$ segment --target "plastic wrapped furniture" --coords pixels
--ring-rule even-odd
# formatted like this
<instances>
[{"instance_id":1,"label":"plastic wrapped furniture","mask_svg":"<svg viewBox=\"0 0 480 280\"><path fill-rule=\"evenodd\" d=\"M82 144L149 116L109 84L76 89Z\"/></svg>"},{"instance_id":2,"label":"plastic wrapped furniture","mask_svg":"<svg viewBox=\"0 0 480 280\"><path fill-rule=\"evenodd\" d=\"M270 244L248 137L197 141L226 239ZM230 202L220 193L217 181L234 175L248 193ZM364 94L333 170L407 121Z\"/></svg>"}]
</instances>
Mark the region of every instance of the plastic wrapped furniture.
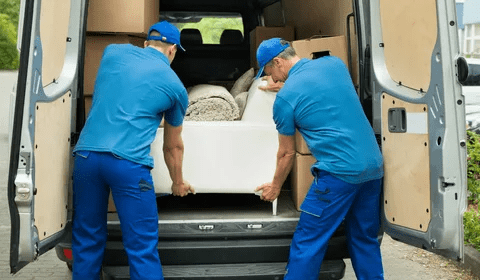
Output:
<instances>
[{"instance_id":1,"label":"plastic wrapped furniture","mask_svg":"<svg viewBox=\"0 0 480 280\"><path fill-rule=\"evenodd\" d=\"M278 149L278 135L272 117L272 110L275 94L259 90L258 86L267 83L257 79L250 88L244 115L241 121L227 121L205 122L185 121L183 125L182 136L185 147L183 165L183 175L185 180L189 181L197 193L255 193L255 188L266 182L270 182L273 178L276 166L276 156ZM171 194L171 180L163 156L163 130L161 126L157 133L157 137L152 144L151 153L156 163L152 173L156 194ZM273 214L276 215L276 200L273 204Z\"/></svg>"}]
</instances>

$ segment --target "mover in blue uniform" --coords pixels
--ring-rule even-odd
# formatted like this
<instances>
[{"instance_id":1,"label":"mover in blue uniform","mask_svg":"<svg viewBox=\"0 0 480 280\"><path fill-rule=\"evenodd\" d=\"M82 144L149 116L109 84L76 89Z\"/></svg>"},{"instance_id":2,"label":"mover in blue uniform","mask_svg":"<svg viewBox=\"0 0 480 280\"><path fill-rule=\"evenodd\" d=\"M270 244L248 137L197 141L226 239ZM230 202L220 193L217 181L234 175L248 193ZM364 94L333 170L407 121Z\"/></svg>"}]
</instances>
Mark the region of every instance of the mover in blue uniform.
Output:
<instances>
[{"instance_id":1,"label":"mover in blue uniform","mask_svg":"<svg viewBox=\"0 0 480 280\"><path fill-rule=\"evenodd\" d=\"M150 28L144 49L128 44L112 44L105 48L95 83L92 107L74 151L73 190L74 208L72 246L74 262L73 267L73 280L99 279L107 235L107 209L109 193L111 191L120 221L124 246L128 257L131 279L164 279L157 249L158 237L158 216L154 188L150 171L153 167L153 159L150 155L150 145L154 141L159 125L164 115L164 147L165 161L173 181L172 188L173 195L184 196L195 190L183 179L182 166L184 148L181 134L183 121L188 103L187 91L170 66L180 45L180 31L168 22L164 21L155 24Z\"/></svg>"},{"instance_id":2,"label":"mover in blue uniform","mask_svg":"<svg viewBox=\"0 0 480 280\"><path fill-rule=\"evenodd\" d=\"M327 56L312 60L299 58L289 43L279 38L274 38L262 42L257 51L257 59L261 68L257 78L264 74L270 75L274 82L284 82L274 101L273 116L279 135L279 150L277 156L277 165L273 181L259 186L256 191L262 190L262 199L268 201L276 199L287 176L291 169L295 156L295 133L297 128L316 160L311 169L314 180L301 207L302 212L292 240L289 259L284 280L317 280L329 240L339 225L345 220L347 243L353 266L358 279L383 279L383 271L380 248L377 238L380 224L379 203L383 174L383 159L373 131L363 111L346 66L338 57Z\"/></svg>"}]
</instances>

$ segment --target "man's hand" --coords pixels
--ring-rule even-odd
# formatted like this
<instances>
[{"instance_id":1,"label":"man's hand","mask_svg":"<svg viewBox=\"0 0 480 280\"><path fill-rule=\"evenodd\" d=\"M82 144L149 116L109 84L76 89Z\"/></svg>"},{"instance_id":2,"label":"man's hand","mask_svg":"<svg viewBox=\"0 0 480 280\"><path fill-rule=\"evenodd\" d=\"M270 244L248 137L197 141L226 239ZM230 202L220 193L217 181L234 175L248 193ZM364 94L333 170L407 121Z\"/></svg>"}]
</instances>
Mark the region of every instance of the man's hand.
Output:
<instances>
[{"instance_id":1,"label":"man's hand","mask_svg":"<svg viewBox=\"0 0 480 280\"><path fill-rule=\"evenodd\" d=\"M183 197L191 193L195 194L195 192L194 188L190 185L190 183L184 180L182 183L176 183L178 184L172 183L172 192L174 196L178 196Z\"/></svg>"},{"instance_id":2,"label":"man's hand","mask_svg":"<svg viewBox=\"0 0 480 280\"><path fill-rule=\"evenodd\" d=\"M255 189L255 192L263 191L260 196L260 199L266 201L272 202L279 196L281 187L278 187L274 186L271 182L267 183L266 183L260 186Z\"/></svg>"},{"instance_id":3,"label":"man's hand","mask_svg":"<svg viewBox=\"0 0 480 280\"><path fill-rule=\"evenodd\" d=\"M261 90L268 91L277 92L283 87L284 83L282 82L274 82L271 76L266 76L262 77L263 82L264 81L266 80L267 81L267 85L265 86L259 86L258 88Z\"/></svg>"}]
</instances>

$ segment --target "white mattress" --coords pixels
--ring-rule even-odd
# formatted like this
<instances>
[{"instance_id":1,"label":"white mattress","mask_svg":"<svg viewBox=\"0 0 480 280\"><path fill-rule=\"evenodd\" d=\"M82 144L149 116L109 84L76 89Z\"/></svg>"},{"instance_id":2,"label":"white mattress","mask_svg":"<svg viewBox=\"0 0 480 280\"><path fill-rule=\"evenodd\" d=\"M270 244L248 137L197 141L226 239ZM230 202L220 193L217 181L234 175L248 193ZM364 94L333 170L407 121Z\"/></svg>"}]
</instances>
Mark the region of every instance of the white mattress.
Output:
<instances>
[{"instance_id":1,"label":"white mattress","mask_svg":"<svg viewBox=\"0 0 480 280\"><path fill-rule=\"evenodd\" d=\"M250 89L244 116L241 121L222 121L206 122L184 121L182 136L185 148L184 152L183 169L184 179L190 182L197 193L253 193L256 187L266 182L270 182L273 178L276 166L276 156L278 148L278 135L272 117L272 108L275 94L258 90L258 85L265 82L256 80ZM155 167L152 172L156 194L170 194L172 182L164 161L162 148L163 144L163 128L159 128L156 140L152 143L151 152L155 162Z\"/></svg>"}]
</instances>

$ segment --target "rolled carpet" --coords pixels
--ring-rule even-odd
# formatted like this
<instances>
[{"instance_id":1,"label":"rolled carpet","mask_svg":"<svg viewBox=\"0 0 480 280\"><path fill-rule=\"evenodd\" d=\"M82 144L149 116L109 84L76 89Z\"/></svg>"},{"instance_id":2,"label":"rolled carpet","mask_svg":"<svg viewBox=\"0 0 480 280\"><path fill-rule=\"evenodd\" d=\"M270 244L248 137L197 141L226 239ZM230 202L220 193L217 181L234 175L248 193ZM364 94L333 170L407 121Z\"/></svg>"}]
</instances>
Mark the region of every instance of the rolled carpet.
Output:
<instances>
[{"instance_id":1,"label":"rolled carpet","mask_svg":"<svg viewBox=\"0 0 480 280\"><path fill-rule=\"evenodd\" d=\"M197 85L191 88L188 95L189 99L189 104L186 113L185 121L233 121L239 117L239 108L233 97L225 87L205 84Z\"/></svg>"}]
</instances>

